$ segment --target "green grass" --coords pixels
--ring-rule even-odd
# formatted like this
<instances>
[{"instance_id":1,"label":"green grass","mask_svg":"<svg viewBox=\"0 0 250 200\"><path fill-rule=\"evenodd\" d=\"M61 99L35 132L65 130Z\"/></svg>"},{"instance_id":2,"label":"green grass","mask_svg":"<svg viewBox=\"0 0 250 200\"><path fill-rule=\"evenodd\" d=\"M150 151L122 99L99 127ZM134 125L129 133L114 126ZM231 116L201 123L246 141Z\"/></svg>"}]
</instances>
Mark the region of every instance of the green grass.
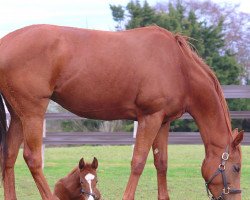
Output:
<instances>
[{"instance_id":1,"label":"green grass","mask_svg":"<svg viewBox=\"0 0 250 200\"><path fill-rule=\"evenodd\" d=\"M78 162L82 155L86 160L91 162L94 156L98 157L99 163L98 173L99 179L99 188L105 200L117 200L122 199L122 195L127 182L130 170L130 162L132 151L132 146L84 146L80 147L56 148L46 148L45 155L45 167L44 171L52 190L56 181L67 174ZM200 168L204 155L204 150L202 145L169 145L169 159L168 184L170 196L172 200L200 200L207 199L203 180L200 172ZM20 151L15 168L16 176L16 187L18 200L37 200L41 199L31 176L24 162ZM136 194L136 199L151 200L157 199L157 193L156 174L153 163L152 153L151 153L138 186ZM243 196L243 200L250 200L250 146L243 146L243 163L241 183L241 187L244 191ZM0 192L0 199L3 199L3 190L1 185Z\"/></svg>"}]
</instances>

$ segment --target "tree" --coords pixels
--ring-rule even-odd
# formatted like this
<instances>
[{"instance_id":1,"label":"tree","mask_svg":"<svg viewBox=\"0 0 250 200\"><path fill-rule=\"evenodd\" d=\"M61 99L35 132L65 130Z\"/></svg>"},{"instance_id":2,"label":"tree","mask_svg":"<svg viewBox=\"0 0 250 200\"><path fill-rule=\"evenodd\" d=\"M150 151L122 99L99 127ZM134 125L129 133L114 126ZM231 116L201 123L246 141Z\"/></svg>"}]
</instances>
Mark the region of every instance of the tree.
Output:
<instances>
[{"instance_id":1,"label":"tree","mask_svg":"<svg viewBox=\"0 0 250 200\"><path fill-rule=\"evenodd\" d=\"M125 26L126 26L126 29L132 29L138 27L142 27L150 25L154 23L155 19L155 12L153 7L152 9L146 1L145 1L142 7L140 3L138 0L136 2L132 1L127 4L126 8L129 14L128 16L130 19Z\"/></svg>"},{"instance_id":2,"label":"tree","mask_svg":"<svg viewBox=\"0 0 250 200\"><path fill-rule=\"evenodd\" d=\"M117 21L117 24L115 28L117 29L115 30L122 30L122 22L124 19L124 11L121 5L117 6L110 5L110 8L112 12L113 19L116 23Z\"/></svg>"}]
</instances>

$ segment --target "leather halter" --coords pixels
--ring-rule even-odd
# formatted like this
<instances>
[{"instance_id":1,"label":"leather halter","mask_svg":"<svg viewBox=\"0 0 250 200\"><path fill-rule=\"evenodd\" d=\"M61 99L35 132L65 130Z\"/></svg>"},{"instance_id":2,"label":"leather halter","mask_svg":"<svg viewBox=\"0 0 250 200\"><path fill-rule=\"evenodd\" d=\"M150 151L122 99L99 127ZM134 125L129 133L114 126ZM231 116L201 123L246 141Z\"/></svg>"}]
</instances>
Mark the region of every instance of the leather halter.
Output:
<instances>
[{"instance_id":1,"label":"leather halter","mask_svg":"<svg viewBox=\"0 0 250 200\"><path fill-rule=\"evenodd\" d=\"M85 191L82 187L80 191L81 195L87 194L86 195L91 196L95 199L93 200L98 200L98 197L93 193L92 193Z\"/></svg>"},{"instance_id":2,"label":"leather halter","mask_svg":"<svg viewBox=\"0 0 250 200\"><path fill-rule=\"evenodd\" d=\"M227 145L226 150L222 155L222 159L221 163L218 168L217 170L207 182L205 182L205 185L208 197L212 200L224 200L225 195L232 194L237 194L241 193L241 190L239 189L231 189L228 185L227 178L225 172L226 166L226 162L229 158L229 145L228 147ZM208 188L210 183L214 180L214 178L218 176L220 173L222 176L223 184L224 188L222 190L221 194L217 198L213 196L209 188Z\"/></svg>"}]
</instances>

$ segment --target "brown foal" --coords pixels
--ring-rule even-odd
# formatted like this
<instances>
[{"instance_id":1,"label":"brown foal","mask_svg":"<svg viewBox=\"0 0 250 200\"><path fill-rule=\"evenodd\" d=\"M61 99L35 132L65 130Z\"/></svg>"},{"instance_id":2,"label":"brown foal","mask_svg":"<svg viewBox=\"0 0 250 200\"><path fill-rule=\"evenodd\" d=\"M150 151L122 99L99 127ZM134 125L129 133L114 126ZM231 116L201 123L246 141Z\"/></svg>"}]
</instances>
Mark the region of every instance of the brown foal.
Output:
<instances>
[{"instance_id":1,"label":"brown foal","mask_svg":"<svg viewBox=\"0 0 250 200\"><path fill-rule=\"evenodd\" d=\"M92 162L93 163L85 163L83 159L83 158L79 160L79 165L72 170L67 176L61 179L55 184L54 193L54 197L56 197L60 199L61 200L99 200L101 197L99 190L96 188L97 184L97 175L96 171L98 166L98 161L95 157Z\"/></svg>"},{"instance_id":2,"label":"brown foal","mask_svg":"<svg viewBox=\"0 0 250 200\"><path fill-rule=\"evenodd\" d=\"M0 91L11 115L10 128L6 130L5 115L3 105L1 111L1 159L5 200L16 200L14 166L20 145L24 143L23 155L43 199L53 199L52 194L43 173L41 155L43 121L47 106L51 99L70 111L82 117L107 120L122 119L137 120L139 124L131 166L131 173L123 196L123 200L133 200L138 182L151 147L154 152L154 161L157 172L158 188L158 200L169 200L166 177L167 169L167 143L169 123L187 112L191 114L198 125L205 148L205 157L202 167L202 174L207 184L207 190L211 192L214 199L240 200L240 177L241 157L240 143L243 137L243 133L232 132L229 112L219 83L213 72L189 47L185 38L179 35L175 35L162 28L154 26L126 31L117 32L99 31L49 25L34 25L17 30L9 34L0 40ZM222 160L222 155L229 155L226 161ZM214 179L209 179L218 173Z\"/></svg>"}]
</instances>

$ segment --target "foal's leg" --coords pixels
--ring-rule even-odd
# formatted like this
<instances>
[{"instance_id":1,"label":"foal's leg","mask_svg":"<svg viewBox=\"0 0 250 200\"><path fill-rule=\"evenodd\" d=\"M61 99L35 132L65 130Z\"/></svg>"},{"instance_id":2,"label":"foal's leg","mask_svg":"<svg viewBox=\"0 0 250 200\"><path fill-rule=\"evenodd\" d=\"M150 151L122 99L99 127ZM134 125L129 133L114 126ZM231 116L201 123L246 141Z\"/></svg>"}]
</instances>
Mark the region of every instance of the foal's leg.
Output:
<instances>
[{"instance_id":1,"label":"foal's leg","mask_svg":"<svg viewBox=\"0 0 250 200\"><path fill-rule=\"evenodd\" d=\"M167 158L168 154L167 149L168 148L167 144L169 127L169 123L165 123L167 124L162 125L154 141L152 148L153 148L154 162L155 167L157 171L158 191L158 200L169 200L169 197L167 189L167 182L166 178L167 170Z\"/></svg>"},{"instance_id":2,"label":"foal's leg","mask_svg":"<svg viewBox=\"0 0 250 200\"><path fill-rule=\"evenodd\" d=\"M152 115L143 116L138 118L138 127L136 140L131 165L131 171L128 183L125 192L123 196L123 200L133 200L134 198L136 188L141 174L144 168L149 151L158 132L161 126L163 118L163 114L160 112Z\"/></svg>"},{"instance_id":3,"label":"foal's leg","mask_svg":"<svg viewBox=\"0 0 250 200\"><path fill-rule=\"evenodd\" d=\"M9 129L7 135L7 140L6 142L8 147L7 152L5 163L4 176L4 195L6 200L16 200L15 184L14 167L15 162L18 154L19 148L23 140L23 138L22 127L21 122L17 115L13 112L11 108L9 106L9 110L11 114L11 120Z\"/></svg>"}]
</instances>

